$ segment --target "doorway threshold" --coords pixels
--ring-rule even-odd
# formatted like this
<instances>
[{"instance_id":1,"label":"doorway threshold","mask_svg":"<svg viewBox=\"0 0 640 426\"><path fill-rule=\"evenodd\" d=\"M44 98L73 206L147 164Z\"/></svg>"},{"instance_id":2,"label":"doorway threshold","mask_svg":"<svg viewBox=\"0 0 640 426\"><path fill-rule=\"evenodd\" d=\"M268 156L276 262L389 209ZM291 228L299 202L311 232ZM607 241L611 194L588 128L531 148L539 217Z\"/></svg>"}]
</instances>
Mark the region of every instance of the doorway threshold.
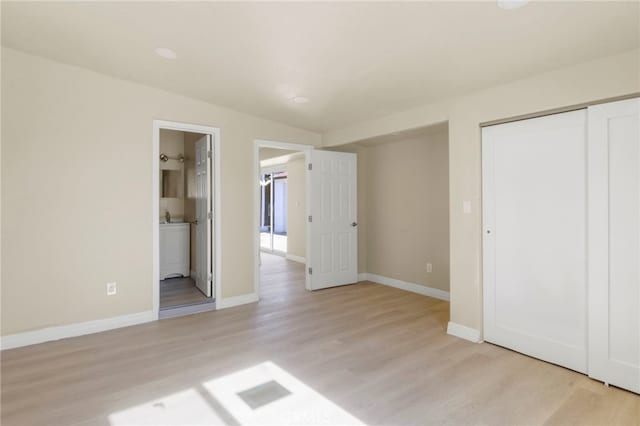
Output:
<instances>
[{"instance_id":1,"label":"doorway threshold","mask_svg":"<svg viewBox=\"0 0 640 426\"><path fill-rule=\"evenodd\" d=\"M192 304L184 305L179 305L161 308L159 312L159 319L163 319L189 315L211 311L215 310L216 306L215 299L201 303Z\"/></svg>"},{"instance_id":2,"label":"doorway threshold","mask_svg":"<svg viewBox=\"0 0 640 426\"><path fill-rule=\"evenodd\" d=\"M285 257L287 256L287 252L286 251L270 250L261 248L260 252L263 253L275 255L283 257Z\"/></svg>"}]
</instances>

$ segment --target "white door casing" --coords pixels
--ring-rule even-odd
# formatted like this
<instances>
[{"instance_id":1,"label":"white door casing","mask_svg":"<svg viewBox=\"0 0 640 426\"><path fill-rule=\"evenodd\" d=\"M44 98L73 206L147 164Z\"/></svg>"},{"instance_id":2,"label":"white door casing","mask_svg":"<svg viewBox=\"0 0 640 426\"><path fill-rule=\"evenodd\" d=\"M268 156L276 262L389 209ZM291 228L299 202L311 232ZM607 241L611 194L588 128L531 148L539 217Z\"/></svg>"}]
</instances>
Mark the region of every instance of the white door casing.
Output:
<instances>
[{"instance_id":1,"label":"white door casing","mask_svg":"<svg viewBox=\"0 0 640 426\"><path fill-rule=\"evenodd\" d=\"M328 151L312 150L311 186L311 195L310 199L312 216L311 229L311 289L315 290L342 285L356 283L357 278L357 154Z\"/></svg>"},{"instance_id":2,"label":"white door casing","mask_svg":"<svg viewBox=\"0 0 640 426\"><path fill-rule=\"evenodd\" d=\"M588 107L588 142L589 194L588 198L589 266L589 376L602 381L640 393L640 148L640 98Z\"/></svg>"},{"instance_id":3,"label":"white door casing","mask_svg":"<svg viewBox=\"0 0 640 426\"><path fill-rule=\"evenodd\" d=\"M212 279L213 275L212 266L212 224L211 169L211 158L209 154L212 150L211 135L205 135L195 143L196 201L196 285L200 291L208 297L212 297Z\"/></svg>"},{"instance_id":4,"label":"white door casing","mask_svg":"<svg viewBox=\"0 0 640 426\"><path fill-rule=\"evenodd\" d=\"M483 254L484 340L581 372L587 371L586 286L586 110L581 110L487 127L482 130L483 207Z\"/></svg>"}]
</instances>

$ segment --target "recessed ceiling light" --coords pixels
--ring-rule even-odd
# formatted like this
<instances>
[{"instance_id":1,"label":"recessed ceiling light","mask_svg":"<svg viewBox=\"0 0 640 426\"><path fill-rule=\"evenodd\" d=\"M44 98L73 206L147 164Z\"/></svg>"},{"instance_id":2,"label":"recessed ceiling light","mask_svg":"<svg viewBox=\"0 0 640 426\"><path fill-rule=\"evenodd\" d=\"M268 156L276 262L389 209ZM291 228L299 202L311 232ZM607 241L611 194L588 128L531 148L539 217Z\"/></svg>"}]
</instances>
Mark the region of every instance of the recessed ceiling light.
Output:
<instances>
[{"instance_id":1,"label":"recessed ceiling light","mask_svg":"<svg viewBox=\"0 0 640 426\"><path fill-rule=\"evenodd\" d=\"M301 96L294 96L294 97L290 99L295 103L299 104L308 103L309 101L309 99L305 97Z\"/></svg>"},{"instance_id":2,"label":"recessed ceiling light","mask_svg":"<svg viewBox=\"0 0 640 426\"><path fill-rule=\"evenodd\" d=\"M177 58L177 56L176 52L168 48L162 47L160 47L155 49L155 53L159 56L166 59L171 59L173 60Z\"/></svg>"},{"instance_id":3,"label":"recessed ceiling light","mask_svg":"<svg viewBox=\"0 0 640 426\"><path fill-rule=\"evenodd\" d=\"M497 0L497 5L501 8L507 10L511 10L520 8L526 5L529 1L530 0Z\"/></svg>"}]
</instances>

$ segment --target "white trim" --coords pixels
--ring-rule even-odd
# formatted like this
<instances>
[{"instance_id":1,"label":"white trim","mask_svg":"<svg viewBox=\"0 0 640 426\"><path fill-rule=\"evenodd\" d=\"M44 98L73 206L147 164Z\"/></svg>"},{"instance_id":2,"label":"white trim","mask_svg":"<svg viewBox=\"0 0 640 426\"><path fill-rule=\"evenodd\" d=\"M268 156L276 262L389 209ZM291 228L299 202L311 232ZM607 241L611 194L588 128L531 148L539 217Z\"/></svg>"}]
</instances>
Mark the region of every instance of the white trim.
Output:
<instances>
[{"instance_id":1,"label":"white trim","mask_svg":"<svg viewBox=\"0 0 640 426\"><path fill-rule=\"evenodd\" d=\"M480 343L482 342L480 330L461 325L450 321L447 328L447 334L470 341L474 343Z\"/></svg>"},{"instance_id":2,"label":"white trim","mask_svg":"<svg viewBox=\"0 0 640 426\"><path fill-rule=\"evenodd\" d=\"M362 273L358 275L358 281L369 281L380 284L423 295L447 301L450 301L450 293L446 291L414 283L407 282L396 279L368 273Z\"/></svg>"},{"instance_id":3,"label":"white trim","mask_svg":"<svg viewBox=\"0 0 640 426\"><path fill-rule=\"evenodd\" d=\"M0 348L4 350L26 346L51 341L105 331L153 321L155 317L152 311L148 311L138 313L66 325L50 327L0 337Z\"/></svg>"},{"instance_id":4,"label":"white trim","mask_svg":"<svg viewBox=\"0 0 640 426\"><path fill-rule=\"evenodd\" d=\"M191 269L189 276L191 278L195 280L196 276L196 272L192 270Z\"/></svg>"},{"instance_id":5,"label":"white trim","mask_svg":"<svg viewBox=\"0 0 640 426\"><path fill-rule=\"evenodd\" d=\"M244 295L226 298L219 298L216 304L216 309L220 309L229 308L246 304L254 303L259 301L259 297L258 297L257 293L253 293Z\"/></svg>"},{"instance_id":6,"label":"white trim","mask_svg":"<svg viewBox=\"0 0 640 426\"><path fill-rule=\"evenodd\" d=\"M311 183L309 171L307 166L311 161L311 153L314 147L310 145L288 143L257 139L254 142L254 171L253 175L254 189L254 202L253 211L258 213L260 206L260 187L257 183L261 169L259 157L259 152L260 148L270 148L290 150L304 151L305 161L306 216L309 216L311 207L310 199L311 195L310 186ZM260 243L260 214L254 214L254 293L257 301L259 292L260 280L260 254L261 250ZM306 225L306 256L305 261L310 260L311 244L310 238L311 232L311 225L307 220ZM311 290L310 276L307 272L305 279L305 289ZM311 266L307 261L305 271ZM218 303L218 308L228 307Z\"/></svg>"},{"instance_id":7,"label":"white trim","mask_svg":"<svg viewBox=\"0 0 640 426\"><path fill-rule=\"evenodd\" d=\"M306 261L305 257L298 256L290 254L286 254L286 259L297 262L305 264L306 262Z\"/></svg>"},{"instance_id":8,"label":"white trim","mask_svg":"<svg viewBox=\"0 0 640 426\"><path fill-rule=\"evenodd\" d=\"M221 267L222 263L221 251L222 231L221 218L221 168L220 149L221 141L219 128L194 124L160 120L153 120L153 137L152 182L153 188L152 195L152 242L153 246L152 265L152 311L155 319L159 319L159 216L159 154L160 129L166 129L212 135L212 144L214 165L213 177L213 190L214 236L213 242L214 260L214 298L221 296Z\"/></svg>"}]
</instances>

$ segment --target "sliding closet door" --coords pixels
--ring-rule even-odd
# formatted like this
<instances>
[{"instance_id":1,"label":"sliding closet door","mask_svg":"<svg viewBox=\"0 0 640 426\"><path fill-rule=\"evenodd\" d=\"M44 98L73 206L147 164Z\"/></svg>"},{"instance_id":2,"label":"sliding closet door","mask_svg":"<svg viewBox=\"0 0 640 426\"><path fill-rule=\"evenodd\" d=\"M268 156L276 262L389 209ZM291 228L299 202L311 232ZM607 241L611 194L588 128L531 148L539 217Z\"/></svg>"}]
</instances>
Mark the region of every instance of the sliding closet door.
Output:
<instances>
[{"instance_id":1,"label":"sliding closet door","mask_svg":"<svg viewBox=\"0 0 640 426\"><path fill-rule=\"evenodd\" d=\"M586 171L586 110L581 110L482 128L483 177L483 252L484 340L581 372L586 372Z\"/></svg>"},{"instance_id":2,"label":"sliding closet door","mask_svg":"<svg viewBox=\"0 0 640 426\"><path fill-rule=\"evenodd\" d=\"M589 376L640 393L640 158L640 100L635 99L590 107L588 111L589 123L588 163L589 169L589 368Z\"/></svg>"}]
</instances>

